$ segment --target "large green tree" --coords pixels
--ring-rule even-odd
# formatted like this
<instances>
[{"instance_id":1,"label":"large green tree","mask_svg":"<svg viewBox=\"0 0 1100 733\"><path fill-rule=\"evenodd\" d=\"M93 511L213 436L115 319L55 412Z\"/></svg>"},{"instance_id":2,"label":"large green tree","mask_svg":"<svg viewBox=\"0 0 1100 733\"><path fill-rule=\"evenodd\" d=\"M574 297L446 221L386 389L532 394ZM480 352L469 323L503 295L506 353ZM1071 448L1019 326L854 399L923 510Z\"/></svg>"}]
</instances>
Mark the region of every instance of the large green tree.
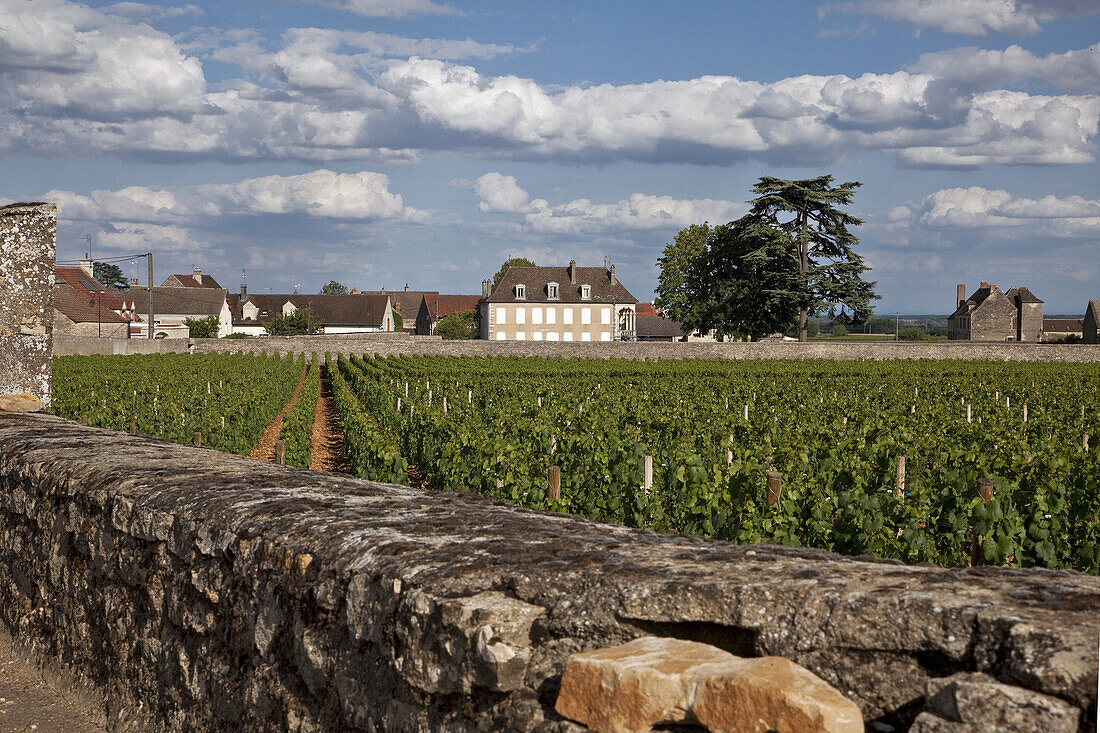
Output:
<instances>
[{"instance_id":1,"label":"large green tree","mask_svg":"<svg viewBox=\"0 0 1100 733\"><path fill-rule=\"evenodd\" d=\"M219 321L218 316L213 315L198 319L188 318L184 318L184 323L189 329L189 336L192 338L216 338L218 333Z\"/></svg>"},{"instance_id":2,"label":"large green tree","mask_svg":"<svg viewBox=\"0 0 1100 733\"><path fill-rule=\"evenodd\" d=\"M332 280L323 286L320 291L320 294L327 295L349 295L349 289L346 285L334 280Z\"/></svg>"},{"instance_id":3,"label":"large green tree","mask_svg":"<svg viewBox=\"0 0 1100 733\"><path fill-rule=\"evenodd\" d=\"M725 337L746 337L754 339L785 330L797 317L796 295L799 282L797 262L789 246L789 240L782 232L749 215L734 222L711 229L702 249L687 266L682 288L682 303L668 314L690 328L704 331L715 330Z\"/></svg>"},{"instance_id":4,"label":"large green tree","mask_svg":"<svg viewBox=\"0 0 1100 733\"><path fill-rule=\"evenodd\" d=\"M758 196L751 201L750 217L784 234L797 258L799 282L791 294L799 312L799 340L806 341L808 317L828 309L830 315L842 322L861 322L871 315L870 301L878 297L873 290L874 282L863 280L863 273L868 270L862 257L853 250L859 239L848 229L862 224L861 220L847 213L841 207L850 205L858 182L846 182L834 187L832 175L825 175L810 179L792 181L763 176L751 191Z\"/></svg>"},{"instance_id":5,"label":"large green tree","mask_svg":"<svg viewBox=\"0 0 1100 733\"><path fill-rule=\"evenodd\" d=\"M713 230L707 221L702 224L693 224L679 231L671 243L667 243L662 255L658 260L660 271L654 302L667 317L686 323L692 322L695 297L689 285L689 276L693 263L705 253L708 241Z\"/></svg>"},{"instance_id":6,"label":"large green tree","mask_svg":"<svg viewBox=\"0 0 1100 733\"><path fill-rule=\"evenodd\" d=\"M511 258L505 261L493 278L493 282L495 283L499 282L506 270L510 267L533 267L537 265L534 262L526 258L518 257L520 258Z\"/></svg>"},{"instance_id":7,"label":"large green tree","mask_svg":"<svg viewBox=\"0 0 1100 733\"><path fill-rule=\"evenodd\" d=\"M112 287L127 290L129 289L129 281L124 275L120 267L116 265L97 261L93 263L93 277L99 282L106 287Z\"/></svg>"},{"instance_id":8,"label":"large green tree","mask_svg":"<svg viewBox=\"0 0 1100 733\"><path fill-rule=\"evenodd\" d=\"M476 310L455 311L440 319L436 327L436 334L447 340L462 340L476 338L478 327Z\"/></svg>"},{"instance_id":9,"label":"large green tree","mask_svg":"<svg viewBox=\"0 0 1100 733\"><path fill-rule=\"evenodd\" d=\"M277 313L264 327L268 335L276 336L299 335L312 335L321 333L322 325L318 317L307 308L299 308L289 315Z\"/></svg>"}]
</instances>

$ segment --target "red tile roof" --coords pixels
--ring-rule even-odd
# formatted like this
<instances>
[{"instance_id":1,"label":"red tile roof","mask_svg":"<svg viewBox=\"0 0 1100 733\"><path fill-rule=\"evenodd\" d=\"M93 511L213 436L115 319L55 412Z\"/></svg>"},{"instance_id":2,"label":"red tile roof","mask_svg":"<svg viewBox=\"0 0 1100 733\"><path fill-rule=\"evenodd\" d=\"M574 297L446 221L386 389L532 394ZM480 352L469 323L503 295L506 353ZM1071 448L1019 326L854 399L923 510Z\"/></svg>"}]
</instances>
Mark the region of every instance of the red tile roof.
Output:
<instances>
[{"instance_id":1,"label":"red tile roof","mask_svg":"<svg viewBox=\"0 0 1100 733\"><path fill-rule=\"evenodd\" d=\"M98 294L75 289L64 284L55 285L53 301L54 308L75 323L127 323L127 320L107 307L106 300L105 293ZM101 308L99 300L103 300Z\"/></svg>"}]
</instances>

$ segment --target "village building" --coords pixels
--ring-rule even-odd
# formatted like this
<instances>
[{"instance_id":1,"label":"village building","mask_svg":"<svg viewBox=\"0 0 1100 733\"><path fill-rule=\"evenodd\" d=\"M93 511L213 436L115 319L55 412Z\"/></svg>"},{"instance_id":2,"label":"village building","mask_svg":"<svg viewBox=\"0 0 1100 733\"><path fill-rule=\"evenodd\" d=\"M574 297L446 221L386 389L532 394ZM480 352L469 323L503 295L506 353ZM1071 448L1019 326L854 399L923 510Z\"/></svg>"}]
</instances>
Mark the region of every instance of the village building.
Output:
<instances>
[{"instance_id":1,"label":"village building","mask_svg":"<svg viewBox=\"0 0 1100 733\"><path fill-rule=\"evenodd\" d=\"M255 336L266 335L265 326L278 315L289 316L301 309L306 309L318 320L323 334L344 334L390 332L395 330L392 301L389 295L375 295L358 293L346 295L292 294L251 294L245 293L230 298L232 314L232 332Z\"/></svg>"},{"instance_id":2,"label":"village building","mask_svg":"<svg viewBox=\"0 0 1100 733\"><path fill-rule=\"evenodd\" d=\"M1088 304L1082 326L1082 342L1088 344L1100 344L1100 334L1097 333L1100 328L1100 300L1091 300Z\"/></svg>"},{"instance_id":3,"label":"village building","mask_svg":"<svg viewBox=\"0 0 1100 733\"><path fill-rule=\"evenodd\" d=\"M222 287L214 278L209 275L204 275L200 268L195 267L191 275L177 274L170 275L162 284L161 287L182 287L195 288L222 289Z\"/></svg>"},{"instance_id":4,"label":"village building","mask_svg":"<svg viewBox=\"0 0 1100 733\"><path fill-rule=\"evenodd\" d=\"M982 281L978 289L967 298L964 284L957 285L956 309L948 319L948 340L1038 342L1042 340L1043 328L1043 301L1039 299L1025 287L1012 288L1003 292L993 283Z\"/></svg>"},{"instance_id":5,"label":"village building","mask_svg":"<svg viewBox=\"0 0 1100 733\"><path fill-rule=\"evenodd\" d=\"M190 330L184 321L188 319L200 320L212 316L216 317L218 322L217 337L223 337L232 333L232 315L227 300L227 290L201 287L162 286L151 289L154 324L153 331L154 338L189 338ZM132 313L130 335L134 338L148 338L148 322L150 287L132 287L125 294L129 304L128 312Z\"/></svg>"},{"instance_id":6,"label":"village building","mask_svg":"<svg viewBox=\"0 0 1100 733\"><path fill-rule=\"evenodd\" d=\"M1076 337L1081 338L1083 334L1083 319L1043 318L1042 340L1045 342L1059 341L1067 337Z\"/></svg>"},{"instance_id":7,"label":"village building","mask_svg":"<svg viewBox=\"0 0 1100 733\"><path fill-rule=\"evenodd\" d=\"M509 267L495 284L485 279L479 307L481 319L480 338L497 341L516 341L607 342L617 340L634 340L636 336L636 300L617 278L614 267L580 267L572 260L567 267Z\"/></svg>"},{"instance_id":8,"label":"village building","mask_svg":"<svg viewBox=\"0 0 1100 733\"><path fill-rule=\"evenodd\" d=\"M440 319L457 311L476 310L481 299L480 295L442 294L437 291L411 291L406 283L404 291L362 291L365 295L389 295L392 299L394 310L401 316L402 330L417 335L434 335Z\"/></svg>"},{"instance_id":9,"label":"village building","mask_svg":"<svg viewBox=\"0 0 1100 733\"><path fill-rule=\"evenodd\" d=\"M62 284L55 285L53 297L53 333L56 337L65 335L122 338L129 338L129 320L104 304L104 293L84 292Z\"/></svg>"},{"instance_id":10,"label":"village building","mask_svg":"<svg viewBox=\"0 0 1100 733\"><path fill-rule=\"evenodd\" d=\"M637 314L636 319L636 341L643 341L670 342L682 341L686 339L682 324L677 321L658 315L647 315Z\"/></svg>"}]
</instances>

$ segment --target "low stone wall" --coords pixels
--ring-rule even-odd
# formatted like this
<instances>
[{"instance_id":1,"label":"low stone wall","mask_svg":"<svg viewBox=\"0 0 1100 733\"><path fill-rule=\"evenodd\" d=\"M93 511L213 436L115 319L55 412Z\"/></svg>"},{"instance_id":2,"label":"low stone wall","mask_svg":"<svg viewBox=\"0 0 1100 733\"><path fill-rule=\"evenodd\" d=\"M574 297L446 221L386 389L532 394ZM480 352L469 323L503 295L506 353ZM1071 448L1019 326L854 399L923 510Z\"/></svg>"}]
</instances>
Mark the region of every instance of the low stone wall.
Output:
<instances>
[{"instance_id":1,"label":"low stone wall","mask_svg":"<svg viewBox=\"0 0 1100 733\"><path fill-rule=\"evenodd\" d=\"M883 360L892 359L969 359L999 361L1100 362L1100 346L1011 343L946 342L941 343L817 341L802 344L794 342L718 343L693 342L689 343L643 342L577 343L466 341L444 341L437 338L413 337L401 340L349 339L333 336L271 339L262 338L232 341L209 339L194 340L193 352L248 351L271 353L305 352L443 355L653 359L662 358L779 359Z\"/></svg>"},{"instance_id":2,"label":"low stone wall","mask_svg":"<svg viewBox=\"0 0 1100 733\"><path fill-rule=\"evenodd\" d=\"M579 730L552 711L567 656L651 634L705 642L741 656L780 655L806 666L856 702L867 718L903 729L924 706L925 681L967 671L984 671L1004 684L1057 696L1082 710L1085 731L1096 717L1100 578L1073 573L984 568L953 570L839 556L806 549L731 544L660 535L516 508L473 495L423 491L300 470L88 427L47 415L0 414L0 623L44 657L62 661L104 691L114 730Z\"/></svg>"},{"instance_id":3,"label":"low stone wall","mask_svg":"<svg viewBox=\"0 0 1100 733\"><path fill-rule=\"evenodd\" d=\"M53 356L86 355L115 355L185 353L189 351L189 341L185 339L164 339L118 338L64 334L54 334Z\"/></svg>"}]
</instances>

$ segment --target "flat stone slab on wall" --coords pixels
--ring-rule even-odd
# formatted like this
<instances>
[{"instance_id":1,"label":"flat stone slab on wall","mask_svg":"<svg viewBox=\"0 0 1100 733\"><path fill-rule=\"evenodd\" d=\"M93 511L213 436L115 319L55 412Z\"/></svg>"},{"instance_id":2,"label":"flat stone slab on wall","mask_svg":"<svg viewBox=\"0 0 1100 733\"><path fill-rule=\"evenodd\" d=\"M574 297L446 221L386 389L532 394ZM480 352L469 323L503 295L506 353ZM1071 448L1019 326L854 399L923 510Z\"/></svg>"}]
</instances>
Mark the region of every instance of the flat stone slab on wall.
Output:
<instances>
[{"instance_id":1,"label":"flat stone slab on wall","mask_svg":"<svg viewBox=\"0 0 1100 733\"><path fill-rule=\"evenodd\" d=\"M486 498L373 483L325 473L281 468L245 458L87 427L45 414L0 414L0 622L22 641L78 670L106 692L113 729L124 730L164 729L517 730L576 730L552 711L567 656L652 634L701 641L740 656L780 655L806 667L857 702L867 720L905 726L921 711L927 680L968 671L982 671L1001 682L1060 698L1095 720L1100 578L1075 573L986 568L952 570L842 557L820 550L741 545L656 534L516 508Z\"/></svg>"},{"instance_id":2,"label":"flat stone slab on wall","mask_svg":"<svg viewBox=\"0 0 1100 733\"><path fill-rule=\"evenodd\" d=\"M0 207L0 395L28 393L38 397L48 408L50 400L52 311L52 290L54 279L56 228L56 205L36 203L32 204L16 204Z\"/></svg>"}]
</instances>

